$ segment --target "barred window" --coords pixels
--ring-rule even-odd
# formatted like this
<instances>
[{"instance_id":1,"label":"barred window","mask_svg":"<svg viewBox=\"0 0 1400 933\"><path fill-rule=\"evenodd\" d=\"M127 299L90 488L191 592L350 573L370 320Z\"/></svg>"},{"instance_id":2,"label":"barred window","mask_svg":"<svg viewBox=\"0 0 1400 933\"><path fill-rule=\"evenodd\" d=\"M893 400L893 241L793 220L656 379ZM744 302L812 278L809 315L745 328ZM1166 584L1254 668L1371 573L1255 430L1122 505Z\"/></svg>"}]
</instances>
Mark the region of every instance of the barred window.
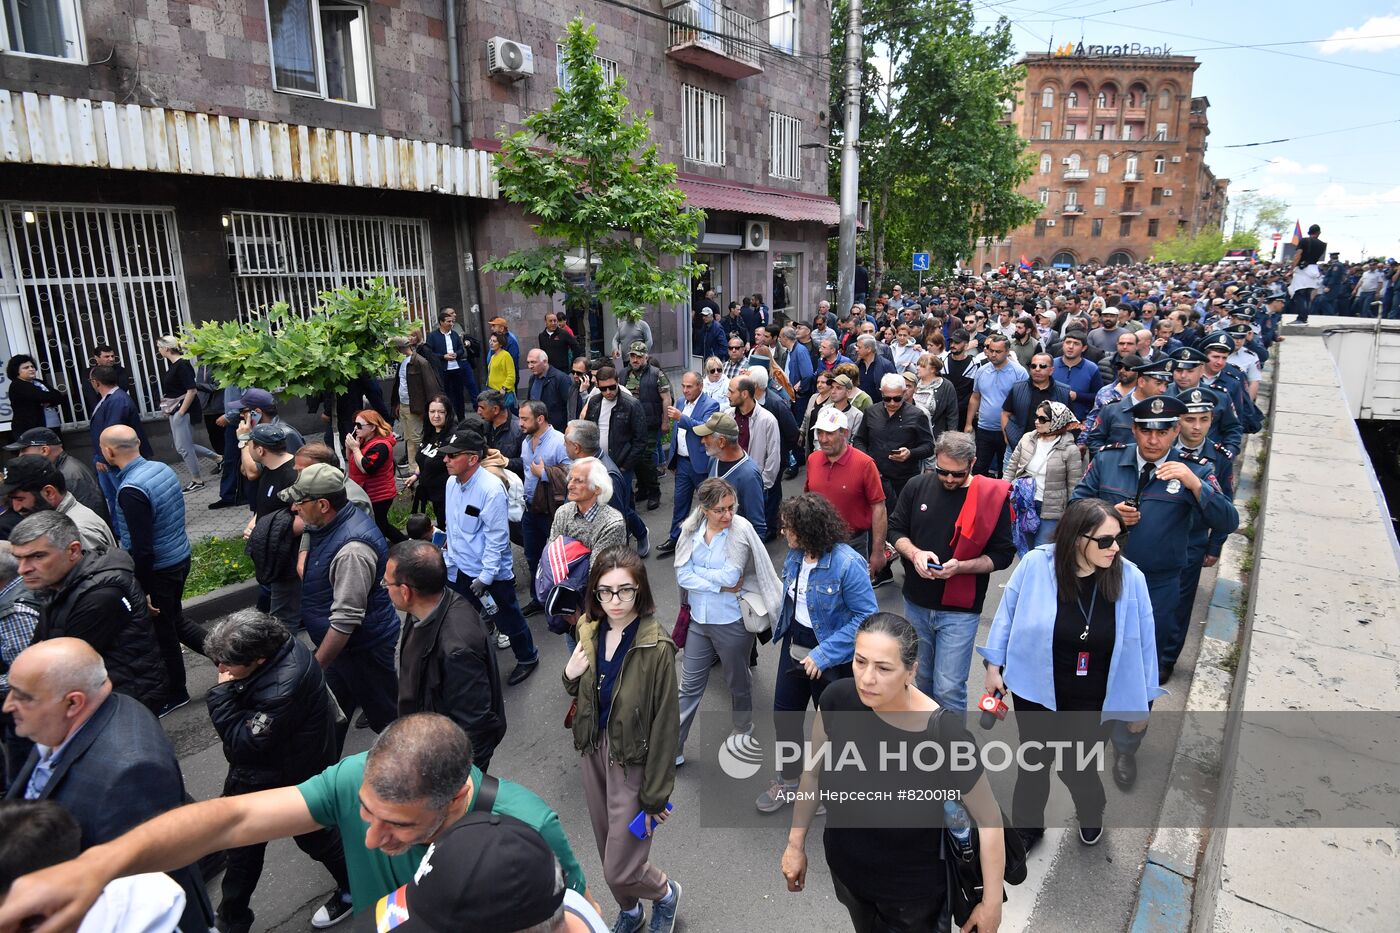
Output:
<instances>
[{"instance_id":1,"label":"barred window","mask_svg":"<svg viewBox=\"0 0 1400 933\"><path fill-rule=\"evenodd\" d=\"M779 178L800 180L801 176L800 151L799 147L801 127L801 122L796 118L776 112L770 112L770 175Z\"/></svg>"},{"instance_id":2,"label":"barred window","mask_svg":"<svg viewBox=\"0 0 1400 933\"><path fill-rule=\"evenodd\" d=\"M711 165L726 165L725 127L726 121L726 100L723 96L688 85L683 85L683 130L686 160Z\"/></svg>"},{"instance_id":3,"label":"barred window","mask_svg":"<svg viewBox=\"0 0 1400 933\"><path fill-rule=\"evenodd\" d=\"M556 44L556 83L558 87L568 90L570 85L566 67L564 45ZM594 54L594 59L602 67L604 84L610 84L618 77L618 62Z\"/></svg>"}]
</instances>

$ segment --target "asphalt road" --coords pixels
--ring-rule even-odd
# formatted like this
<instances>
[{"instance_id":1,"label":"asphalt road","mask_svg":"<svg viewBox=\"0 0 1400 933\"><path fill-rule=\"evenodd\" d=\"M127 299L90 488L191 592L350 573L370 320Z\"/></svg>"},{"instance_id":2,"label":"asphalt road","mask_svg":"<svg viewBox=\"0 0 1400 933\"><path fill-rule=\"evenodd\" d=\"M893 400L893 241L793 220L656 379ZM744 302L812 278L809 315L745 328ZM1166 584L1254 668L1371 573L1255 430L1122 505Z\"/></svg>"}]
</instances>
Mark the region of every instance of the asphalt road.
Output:
<instances>
[{"instance_id":1,"label":"asphalt road","mask_svg":"<svg viewBox=\"0 0 1400 933\"><path fill-rule=\"evenodd\" d=\"M656 835L652 859L685 887L676 929L693 932L756 930L775 932L848 929L846 914L834 895L821 851L819 818L808 840L809 879L803 894L788 894L779 870L790 818L788 810L764 818L756 814L741 827L705 825L715 812L715 794L738 794L751 802L762 779L735 786L700 740L714 731L697 728L686 750L688 764L677 772L674 816ZM1082 847L1074 830L1052 830L1032 854L1027 882L1009 889L1002 931L1124 931L1128 926L1151 830L1109 826L1098 847ZM493 773L531 788L556 810L610 923L616 911L605 887L586 812L571 735L561 727L568 702L559 678L568 656L563 637L549 635L540 616L530 620L542 655L542 666L528 681L505 690L510 731L493 758ZM310 916L332 889L328 874L285 839L269 845L265 869L253 903L258 930L301 931L310 929ZM196 701L163 720L181 759L188 790L198 800L219 794L226 769L222 751L201 700L216 676L212 664L187 654L190 690ZM1139 756L1140 776L1130 800L1139 813L1157 813L1177 738L1174 728L1151 728ZM673 620L679 606L672 562L654 557L647 562L661 620ZM1194 624L1168 695L1156 705L1159 711L1181 709L1200 642L1200 627ZM760 650L754 682L754 706L758 719L771 709L777 654L772 645ZM713 676L701 711L717 723L727 718L729 703L721 677ZM655 543L666 538L671 507L670 482L660 510L644 514ZM995 574L984 611L979 644L989 624L1009 571ZM901 611L898 570L895 582L876 591L882 609ZM351 730L346 753L368 749L374 736L366 730ZM1054 780L1050 808L1073 811L1063 785ZM981 694L982 667L976 663L968 678L972 703ZM1110 812L1121 793L1105 775ZM1214 584L1214 571L1203 573L1203 592ZM780 565L783 547L775 542L769 552ZM508 652L501 652L503 671L513 664ZM800 478L785 484L789 492L800 491ZM525 577L517 548L517 580ZM1009 811L1009 793L1003 796L1003 808Z\"/></svg>"}]
</instances>

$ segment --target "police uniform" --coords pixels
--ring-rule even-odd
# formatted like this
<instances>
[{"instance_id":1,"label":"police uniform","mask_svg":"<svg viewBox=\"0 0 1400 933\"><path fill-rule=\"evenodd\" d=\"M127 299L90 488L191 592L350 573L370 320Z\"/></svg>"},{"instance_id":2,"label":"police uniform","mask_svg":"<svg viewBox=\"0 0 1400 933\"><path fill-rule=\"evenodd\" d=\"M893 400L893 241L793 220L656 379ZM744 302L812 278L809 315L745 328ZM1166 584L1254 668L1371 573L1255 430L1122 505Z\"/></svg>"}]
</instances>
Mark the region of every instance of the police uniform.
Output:
<instances>
[{"instance_id":1,"label":"police uniform","mask_svg":"<svg viewBox=\"0 0 1400 933\"><path fill-rule=\"evenodd\" d=\"M1231 325L1226 331L1233 341L1241 337L1245 337L1245 345L1231 350L1228 362L1236 366L1244 375L1248 381L1258 381L1262 376L1262 363L1259 356L1249 345L1249 341L1252 331L1248 324L1241 323Z\"/></svg>"},{"instance_id":2,"label":"police uniform","mask_svg":"<svg viewBox=\"0 0 1400 933\"><path fill-rule=\"evenodd\" d=\"M1205 392L1214 400L1210 438L1228 448L1232 456L1237 456L1240 450L1244 433L1244 427L1235 405L1228 395L1213 388L1206 388ZM1172 370L1193 368L1203 366L1207 361L1206 354L1194 348L1184 347L1172 352L1170 356ZM1180 397L1182 390L1174 384L1168 388L1166 395Z\"/></svg>"},{"instance_id":3,"label":"police uniform","mask_svg":"<svg viewBox=\"0 0 1400 933\"><path fill-rule=\"evenodd\" d=\"M1199 499L1178 480L1160 480L1140 455L1137 443L1108 445L1095 457L1070 499L1100 498L1112 503L1135 503L1141 518L1131 530L1122 554L1144 572L1156 624L1159 658L1164 634L1170 631L1181 593L1181 579L1193 528L1199 527L1227 535L1238 526L1238 511L1221 489L1209 461L1199 457L1189 458L1173 449L1162 460L1184 462L1201 481ZM1176 397L1158 396L1140 401L1131 408L1132 423L1146 429L1168 429L1177 426L1177 418L1187 410L1186 404Z\"/></svg>"},{"instance_id":4,"label":"police uniform","mask_svg":"<svg viewBox=\"0 0 1400 933\"><path fill-rule=\"evenodd\" d=\"M1264 418L1249 395L1244 375L1238 368L1227 361L1221 372L1214 376L1207 374L1203 377L1202 385L1224 392L1230 397L1244 425L1245 433L1252 434L1262 429ZM1227 333L1221 332L1208 338L1199 346L1203 353L1213 349L1222 350L1228 355L1234 351L1233 342Z\"/></svg>"},{"instance_id":5,"label":"police uniform","mask_svg":"<svg viewBox=\"0 0 1400 933\"><path fill-rule=\"evenodd\" d=\"M1095 455L1110 445L1127 445L1133 442L1132 426L1133 422L1132 407L1144 400L1139 397L1135 388L1131 394L1116 402L1104 406L1100 412L1098 421L1085 437L1085 444L1091 455ZM1152 378L1164 383L1171 383L1170 361L1165 358L1133 366L1133 371L1138 373L1139 382L1147 378Z\"/></svg>"},{"instance_id":6,"label":"police uniform","mask_svg":"<svg viewBox=\"0 0 1400 933\"><path fill-rule=\"evenodd\" d=\"M1162 624L1158 624L1159 667L1169 677L1183 647L1203 566L1205 556L1219 556L1230 531L1210 528L1198 515L1190 534L1185 565L1180 574L1181 585L1178 607L1169 630L1164 634ZM1179 437L1173 450L1189 461L1194 458L1210 464L1222 493L1232 501L1234 493L1233 471L1235 454L1208 436L1200 448L1186 448ZM1198 387L1183 391L1178 397L1186 406L1189 414L1215 410L1210 396L1218 394L1208 389Z\"/></svg>"}]
</instances>

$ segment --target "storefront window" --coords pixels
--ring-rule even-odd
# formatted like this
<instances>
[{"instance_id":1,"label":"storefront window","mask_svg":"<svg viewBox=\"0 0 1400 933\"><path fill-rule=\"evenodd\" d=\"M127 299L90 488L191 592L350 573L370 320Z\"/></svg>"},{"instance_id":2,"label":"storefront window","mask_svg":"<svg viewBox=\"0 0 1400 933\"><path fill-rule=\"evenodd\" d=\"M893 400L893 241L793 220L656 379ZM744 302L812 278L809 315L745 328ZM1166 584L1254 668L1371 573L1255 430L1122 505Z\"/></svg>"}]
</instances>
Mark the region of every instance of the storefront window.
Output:
<instances>
[{"instance_id":1,"label":"storefront window","mask_svg":"<svg viewBox=\"0 0 1400 933\"><path fill-rule=\"evenodd\" d=\"M770 307L772 311L788 311L790 317L792 309L796 308L801 300L802 290L802 254L794 253L775 253L774 257L772 279L772 293L770 297Z\"/></svg>"}]
</instances>

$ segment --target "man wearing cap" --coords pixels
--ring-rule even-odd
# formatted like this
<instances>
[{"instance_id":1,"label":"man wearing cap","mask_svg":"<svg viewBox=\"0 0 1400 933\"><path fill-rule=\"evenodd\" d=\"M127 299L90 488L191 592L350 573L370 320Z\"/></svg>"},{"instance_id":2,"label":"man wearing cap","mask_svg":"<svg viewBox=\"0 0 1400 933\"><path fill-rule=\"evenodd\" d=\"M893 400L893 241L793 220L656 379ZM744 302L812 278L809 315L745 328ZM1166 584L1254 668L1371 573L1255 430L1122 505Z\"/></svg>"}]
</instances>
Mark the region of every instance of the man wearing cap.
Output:
<instances>
[{"instance_id":1,"label":"man wearing cap","mask_svg":"<svg viewBox=\"0 0 1400 933\"><path fill-rule=\"evenodd\" d=\"M1136 401L1128 410L1133 441L1125 444L1111 443L1099 450L1070 499L1099 498L1112 503L1129 535L1122 554L1144 572L1159 636L1175 616L1181 593L1181 571L1185 568L1192 528L1204 527L1215 533L1229 534L1238 526L1238 511L1222 491L1209 463L1199 458L1190 459L1175 449L1179 431L1178 418L1188 410L1179 398L1159 394ZM1126 790L1136 779L1135 753L1144 733L1131 733L1125 724L1115 727L1113 738L1116 753L1114 780Z\"/></svg>"},{"instance_id":2,"label":"man wearing cap","mask_svg":"<svg viewBox=\"0 0 1400 933\"><path fill-rule=\"evenodd\" d=\"M574 389L573 382L569 375L552 365L546 352L541 349L531 349L527 355L527 366L531 374L526 395L527 400L542 401L547 409L548 423L561 432L566 428L569 417L569 402Z\"/></svg>"},{"instance_id":3,"label":"man wearing cap","mask_svg":"<svg viewBox=\"0 0 1400 933\"><path fill-rule=\"evenodd\" d=\"M1071 330L1066 332L1060 344L1061 355L1055 359L1052 374L1054 380L1070 388L1070 406L1078 420L1083 422L1094 404L1095 397L1105 382L1098 366L1084 357L1084 350L1087 344L1087 334L1081 330Z\"/></svg>"},{"instance_id":4,"label":"man wearing cap","mask_svg":"<svg viewBox=\"0 0 1400 933\"><path fill-rule=\"evenodd\" d=\"M649 358L650 341L634 340L628 346L628 365L625 382L626 388L641 405L645 416L645 429L638 439L642 447L635 465L637 480L636 499L646 499L648 511L658 509L661 491L656 459L658 432L663 435L669 431L669 420L665 412L672 406L673 393L668 377Z\"/></svg>"},{"instance_id":5,"label":"man wearing cap","mask_svg":"<svg viewBox=\"0 0 1400 933\"><path fill-rule=\"evenodd\" d=\"M1176 614L1172 619L1157 623L1159 680L1163 684L1170 678L1185 641L1202 568L1216 565L1228 532L1210 530L1202 521L1193 523L1185 564L1181 572L1181 590ZM1175 449L1189 461L1196 458L1209 463L1224 494L1232 500L1234 495L1233 466L1234 453L1212 438L1214 416L1220 393L1198 386L1182 390L1176 395L1186 406L1187 411L1178 417L1179 433Z\"/></svg>"},{"instance_id":6,"label":"man wearing cap","mask_svg":"<svg viewBox=\"0 0 1400 933\"><path fill-rule=\"evenodd\" d=\"M400 622L382 582L387 558L387 545L372 516L349 504L345 488L345 473L332 466L316 462L304 468L294 483L279 494L303 522L310 543L302 577L301 621L316 648L315 658L325 672L326 683L348 720L362 708L371 729L381 733L397 715L397 677L393 655Z\"/></svg>"},{"instance_id":7,"label":"man wearing cap","mask_svg":"<svg viewBox=\"0 0 1400 933\"><path fill-rule=\"evenodd\" d=\"M107 523L88 507L79 502L67 488L65 476L44 457L30 454L17 457L5 466L4 483L0 488L0 502L21 517L43 511L53 510L65 515L75 524L80 534L84 553L102 555L118 546Z\"/></svg>"},{"instance_id":8,"label":"man wearing cap","mask_svg":"<svg viewBox=\"0 0 1400 933\"><path fill-rule=\"evenodd\" d=\"M1131 410L1138 402L1162 395L1172 381L1170 361L1164 359L1140 364L1133 368L1138 377L1130 392L1119 401L1106 405L1100 410L1098 420L1090 430L1085 433L1083 440L1090 454L1095 455L1108 444L1125 444L1131 441L1133 434Z\"/></svg>"},{"instance_id":9,"label":"man wearing cap","mask_svg":"<svg viewBox=\"0 0 1400 933\"><path fill-rule=\"evenodd\" d=\"M1259 357L1245 345L1252 336L1252 331L1248 324L1240 323L1231 325L1226 331L1233 343L1233 348L1226 361L1235 366L1243 374L1247 391L1252 402L1257 399L1258 385L1262 378L1262 368Z\"/></svg>"},{"instance_id":10,"label":"man wearing cap","mask_svg":"<svg viewBox=\"0 0 1400 933\"><path fill-rule=\"evenodd\" d=\"M448 544L445 554L450 585L508 638L517 663L506 683L513 685L524 682L539 665L539 655L517 601L508 526L508 502L503 484L480 466L487 449L483 436L467 428L456 431L440 448L449 475L446 490Z\"/></svg>"},{"instance_id":11,"label":"man wearing cap","mask_svg":"<svg viewBox=\"0 0 1400 933\"><path fill-rule=\"evenodd\" d=\"M405 438L407 461L411 464L416 463L429 401L443 392L434 367L424 356L416 352L413 342L408 337L392 337L388 345L402 355L396 367L397 375L391 410L400 423Z\"/></svg>"},{"instance_id":12,"label":"man wearing cap","mask_svg":"<svg viewBox=\"0 0 1400 933\"><path fill-rule=\"evenodd\" d=\"M294 632L301 628L300 597L301 581L295 572L295 560L300 536L294 532L293 516L288 505L279 495L297 479L294 455L287 450L287 433L284 425L263 423L254 427L242 454L257 470L251 493L250 516L243 535L269 602L268 612ZM286 562L290 553L291 563Z\"/></svg>"},{"instance_id":13,"label":"man wearing cap","mask_svg":"<svg viewBox=\"0 0 1400 933\"><path fill-rule=\"evenodd\" d=\"M831 503L851 531L851 545L870 562L872 575L886 569L885 545L887 529L887 505L885 487L877 466L871 456L849 445L849 424L847 414L829 406L821 409L815 421L817 448L808 456L804 491L820 495Z\"/></svg>"},{"instance_id":14,"label":"man wearing cap","mask_svg":"<svg viewBox=\"0 0 1400 933\"><path fill-rule=\"evenodd\" d=\"M1201 391L1216 402L1210 428L1210 439L1223 445L1233 457L1238 456L1243 438L1244 428L1241 419L1228 395L1205 386ZM1166 395L1179 396L1184 392L1200 387L1207 358L1205 353L1190 347L1183 347L1172 353L1170 358L1174 383L1167 391Z\"/></svg>"},{"instance_id":15,"label":"man wearing cap","mask_svg":"<svg viewBox=\"0 0 1400 933\"><path fill-rule=\"evenodd\" d=\"M114 425L127 425L135 432L140 440L141 455L154 460L154 452L141 423L139 410L130 396L118 383L120 377L115 367L98 365L89 372L89 383L101 399L89 414L89 429L94 455L94 464L99 484L107 501L109 515L115 518L118 483L113 472L100 453L100 437L104 430ZM232 482L236 484L238 477L236 450L230 431L230 441L226 449L234 451L232 456L226 452L224 474L221 478L221 489L232 473Z\"/></svg>"},{"instance_id":16,"label":"man wearing cap","mask_svg":"<svg viewBox=\"0 0 1400 933\"><path fill-rule=\"evenodd\" d=\"M452 719L471 739L474 761L483 772L488 771L493 753L505 735L507 723L495 646L488 641L487 628L469 602L447 586L446 569L441 550L430 542L410 540L396 544L390 551L382 581L395 608L405 613L399 660L398 716L422 712L440 713Z\"/></svg>"},{"instance_id":17,"label":"man wearing cap","mask_svg":"<svg viewBox=\"0 0 1400 933\"><path fill-rule=\"evenodd\" d=\"M1122 332L1119 327L1119 307L1104 307L1099 314L1100 326L1090 331L1087 336L1089 344L1097 348L1106 354L1113 353Z\"/></svg>"},{"instance_id":18,"label":"man wearing cap","mask_svg":"<svg viewBox=\"0 0 1400 933\"><path fill-rule=\"evenodd\" d=\"M694 426L693 433L700 438L710 459L709 477L722 477L735 488L738 513L749 521L760 538L767 536L765 501L763 477L757 466L739 443L740 429L732 414L723 411L712 414L704 423Z\"/></svg>"},{"instance_id":19,"label":"man wearing cap","mask_svg":"<svg viewBox=\"0 0 1400 933\"><path fill-rule=\"evenodd\" d=\"M105 496L92 469L85 464L66 454L61 436L48 427L36 427L26 431L12 444L6 446L6 450L22 455L37 455L45 457L63 475L68 491L76 500L94 513L104 522L110 522L110 514Z\"/></svg>"},{"instance_id":20,"label":"man wearing cap","mask_svg":"<svg viewBox=\"0 0 1400 933\"><path fill-rule=\"evenodd\" d=\"M490 333L496 334L501 340L502 344L511 356L516 370L520 369L520 350L519 343L514 334L510 332L508 323L505 318L498 316L489 321Z\"/></svg>"},{"instance_id":21,"label":"man wearing cap","mask_svg":"<svg viewBox=\"0 0 1400 933\"><path fill-rule=\"evenodd\" d=\"M170 466L142 457L137 433L124 424L105 429L100 438L102 456L114 471L119 484L115 517L117 537L134 562L136 577L154 612L152 619L172 692L159 716L189 703L181 644L202 656L205 629L182 615L183 590L191 568L192 546L186 530L185 507L179 480Z\"/></svg>"},{"instance_id":22,"label":"man wearing cap","mask_svg":"<svg viewBox=\"0 0 1400 933\"><path fill-rule=\"evenodd\" d=\"M1243 373L1228 361L1234 347L1232 339L1224 331L1211 335L1203 340L1198 348L1206 354L1202 384L1228 394L1243 419L1252 420L1249 411L1254 406Z\"/></svg>"},{"instance_id":23,"label":"man wearing cap","mask_svg":"<svg viewBox=\"0 0 1400 933\"><path fill-rule=\"evenodd\" d=\"M303 436L291 425L281 418L276 400L272 393L263 389L253 388L242 392L238 402L240 410L237 427L237 441L246 442L252 430L257 424L274 424L281 425L287 433L287 450L294 455L305 442ZM248 476L244 470L244 478L255 479Z\"/></svg>"},{"instance_id":24,"label":"man wearing cap","mask_svg":"<svg viewBox=\"0 0 1400 933\"><path fill-rule=\"evenodd\" d=\"M658 555L668 555L674 552L679 535L680 525L690 513L694 491L709 474L711 461L702 438L694 433L694 429L708 420L719 408L718 402L703 391L702 378L698 372L688 371L681 377L682 407L671 406L666 415L678 426L670 466L675 475L672 521L667 540L657 547Z\"/></svg>"},{"instance_id":25,"label":"man wearing cap","mask_svg":"<svg viewBox=\"0 0 1400 933\"><path fill-rule=\"evenodd\" d=\"M723 327L716 321L717 311L707 306L701 309L701 323L699 335L699 355L703 358L715 357L722 360L726 357L726 334Z\"/></svg>"},{"instance_id":26,"label":"man wearing cap","mask_svg":"<svg viewBox=\"0 0 1400 933\"><path fill-rule=\"evenodd\" d=\"M516 818L537 831L561 864L566 886L585 895L585 878L555 813L542 799L521 785L487 776L474 766L470 739L445 716L423 713L399 719L377 738L372 750L345 759L299 785L210 800L175 808L74 859L18 881L0 907L0 925L16 924L33 915L51 916L60 910L81 918L111 880L136 872L169 870L195 863L205 854L334 827L341 833L356 914L368 911L384 896L409 883L421 883L437 873L458 892L468 889L500 905L501 884L463 884L464 878L442 869L421 870L428 849L470 812ZM450 925L431 929L476 931L482 927Z\"/></svg>"}]
</instances>

